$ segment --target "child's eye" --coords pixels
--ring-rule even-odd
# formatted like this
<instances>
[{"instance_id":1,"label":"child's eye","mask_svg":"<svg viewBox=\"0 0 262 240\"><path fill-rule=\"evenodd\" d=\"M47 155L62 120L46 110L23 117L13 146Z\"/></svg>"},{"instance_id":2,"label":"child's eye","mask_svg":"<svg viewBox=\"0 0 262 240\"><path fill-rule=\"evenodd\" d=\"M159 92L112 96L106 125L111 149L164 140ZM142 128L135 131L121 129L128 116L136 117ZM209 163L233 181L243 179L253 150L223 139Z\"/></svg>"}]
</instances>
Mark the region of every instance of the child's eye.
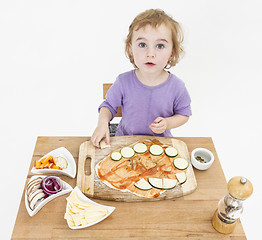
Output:
<instances>
[{"instance_id":1,"label":"child's eye","mask_svg":"<svg viewBox=\"0 0 262 240\"><path fill-rule=\"evenodd\" d=\"M139 43L139 47L143 48L146 47L146 44L142 42L143 43Z\"/></svg>"},{"instance_id":2,"label":"child's eye","mask_svg":"<svg viewBox=\"0 0 262 240\"><path fill-rule=\"evenodd\" d=\"M164 48L164 44L157 44L156 48L157 47L159 49L163 49Z\"/></svg>"}]
</instances>

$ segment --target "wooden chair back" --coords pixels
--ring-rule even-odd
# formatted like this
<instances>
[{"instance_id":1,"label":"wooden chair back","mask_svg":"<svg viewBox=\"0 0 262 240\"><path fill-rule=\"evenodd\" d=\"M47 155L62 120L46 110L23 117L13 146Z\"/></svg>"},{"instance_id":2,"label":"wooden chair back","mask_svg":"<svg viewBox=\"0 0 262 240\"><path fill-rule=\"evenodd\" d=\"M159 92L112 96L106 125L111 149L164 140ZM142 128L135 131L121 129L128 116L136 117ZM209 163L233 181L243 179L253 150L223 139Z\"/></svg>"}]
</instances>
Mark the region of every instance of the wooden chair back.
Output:
<instances>
[{"instance_id":1,"label":"wooden chair back","mask_svg":"<svg viewBox=\"0 0 262 240\"><path fill-rule=\"evenodd\" d=\"M106 94L109 89L112 85L112 83L103 83L103 99L105 99ZM116 113L115 117L122 117L122 109L120 106L117 111L117 115Z\"/></svg>"}]
</instances>

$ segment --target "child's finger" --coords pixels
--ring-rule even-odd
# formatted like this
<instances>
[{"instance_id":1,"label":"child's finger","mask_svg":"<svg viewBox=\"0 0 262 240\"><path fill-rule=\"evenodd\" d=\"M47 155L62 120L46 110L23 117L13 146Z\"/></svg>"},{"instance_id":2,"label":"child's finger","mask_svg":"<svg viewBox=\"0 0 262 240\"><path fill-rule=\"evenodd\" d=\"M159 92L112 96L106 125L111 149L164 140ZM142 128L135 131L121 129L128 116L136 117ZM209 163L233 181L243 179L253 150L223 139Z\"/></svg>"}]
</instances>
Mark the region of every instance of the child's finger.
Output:
<instances>
[{"instance_id":1,"label":"child's finger","mask_svg":"<svg viewBox=\"0 0 262 240\"><path fill-rule=\"evenodd\" d=\"M161 133L161 129L157 127L155 127L151 125L150 126L151 131L153 131L155 133Z\"/></svg>"},{"instance_id":2,"label":"child's finger","mask_svg":"<svg viewBox=\"0 0 262 240\"><path fill-rule=\"evenodd\" d=\"M101 140L100 138L96 138L95 145L95 146L99 148L100 147L99 144Z\"/></svg>"},{"instance_id":3,"label":"child's finger","mask_svg":"<svg viewBox=\"0 0 262 240\"><path fill-rule=\"evenodd\" d=\"M156 129L159 129L164 127L164 124L162 120L161 122L157 123L153 123L152 126L153 127Z\"/></svg>"},{"instance_id":4,"label":"child's finger","mask_svg":"<svg viewBox=\"0 0 262 240\"><path fill-rule=\"evenodd\" d=\"M156 124L161 122L163 119L162 117L157 117L153 122L153 123L157 123Z\"/></svg>"},{"instance_id":5,"label":"child's finger","mask_svg":"<svg viewBox=\"0 0 262 240\"><path fill-rule=\"evenodd\" d=\"M92 135L91 140L91 141L95 147L96 143L96 136Z\"/></svg>"},{"instance_id":6,"label":"child's finger","mask_svg":"<svg viewBox=\"0 0 262 240\"><path fill-rule=\"evenodd\" d=\"M110 145L110 134L108 130L106 133L106 144Z\"/></svg>"},{"instance_id":7,"label":"child's finger","mask_svg":"<svg viewBox=\"0 0 262 240\"><path fill-rule=\"evenodd\" d=\"M92 140L91 138L91 140L94 146L99 148L101 146L99 144L102 138L102 137L98 135L99 136L94 136Z\"/></svg>"},{"instance_id":8,"label":"child's finger","mask_svg":"<svg viewBox=\"0 0 262 240\"><path fill-rule=\"evenodd\" d=\"M97 145L96 142L96 137L93 137L92 135L91 141L95 147Z\"/></svg>"}]
</instances>

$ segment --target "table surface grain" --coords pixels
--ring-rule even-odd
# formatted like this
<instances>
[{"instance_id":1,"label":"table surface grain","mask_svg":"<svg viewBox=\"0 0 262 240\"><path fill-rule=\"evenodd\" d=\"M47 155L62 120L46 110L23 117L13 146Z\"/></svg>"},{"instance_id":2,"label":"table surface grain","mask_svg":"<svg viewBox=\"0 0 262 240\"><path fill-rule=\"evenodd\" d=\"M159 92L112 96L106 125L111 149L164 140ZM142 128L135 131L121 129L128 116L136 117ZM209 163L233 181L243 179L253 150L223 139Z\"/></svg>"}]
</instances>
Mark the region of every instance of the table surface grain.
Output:
<instances>
[{"instance_id":1,"label":"table surface grain","mask_svg":"<svg viewBox=\"0 0 262 240\"><path fill-rule=\"evenodd\" d=\"M227 192L225 177L218 158L212 139L208 137L181 137L176 139L184 141L187 145L190 154L194 148L201 147L209 149L215 155L215 160L211 168L205 171L194 170L198 186L192 194L171 200L167 200L152 202L132 202L134 203L96 200L96 202L107 205L116 207L115 211L105 220L91 227L79 230L71 230L67 225L64 215L66 207L66 198L69 194L61 196L51 201L42 208L35 216L31 217L28 214L25 207L24 193L23 193L11 239L103 239L166 239L185 239L196 240L229 239L242 240L246 239L241 222L239 220L233 233L226 235L218 233L212 226L211 222L212 216L217 207L218 202ZM60 147L66 147L72 154L77 164L80 144L90 139L90 137L38 137L25 185L32 175L30 171L33 165L34 160L38 159L53 149ZM62 175L58 176L68 183L74 188L76 185L76 180Z\"/></svg>"}]
</instances>

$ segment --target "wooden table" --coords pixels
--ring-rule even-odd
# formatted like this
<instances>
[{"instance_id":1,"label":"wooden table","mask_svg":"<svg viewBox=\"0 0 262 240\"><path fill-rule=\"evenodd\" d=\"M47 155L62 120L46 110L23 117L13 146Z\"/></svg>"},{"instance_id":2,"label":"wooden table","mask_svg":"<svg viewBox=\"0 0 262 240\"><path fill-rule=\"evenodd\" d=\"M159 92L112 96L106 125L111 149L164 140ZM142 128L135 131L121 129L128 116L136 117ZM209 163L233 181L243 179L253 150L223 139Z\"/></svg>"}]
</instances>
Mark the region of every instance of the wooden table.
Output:
<instances>
[{"instance_id":1,"label":"wooden table","mask_svg":"<svg viewBox=\"0 0 262 240\"><path fill-rule=\"evenodd\" d=\"M79 230L72 230L68 227L64 216L66 204L66 198L69 194L61 196L53 200L46 205L34 216L30 217L26 211L24 193L22 197L18 213L12 235L12 239L116 239L202 239L200 240L209 239L232 239L239 240L246 239L241 223L242 222L238 222L233 233L229 235L224 235L219 233L212 227L211 220L213 214L221 197L226 194L226 180L211 138L205 137L186 137L182 138L178 138L187 144L189 152L198 147L203 147L208 149L214 153L215 160L210 169L203 171L194 170L198 185L197 190L191 194L177 199L152 202L141 202L131 203L96 200L96 202L116 207L115 211L105 220L91 227ZM53 149L64 146L71 152L77 163L80 143L90 139L89 137L38 137L28 175L27 182L32 175L30 171L33 165L34 160L38 159ZM74 179L61 175L60 177L74 188L76 185L76 178Z\"/></svg>"}]
</instances>

